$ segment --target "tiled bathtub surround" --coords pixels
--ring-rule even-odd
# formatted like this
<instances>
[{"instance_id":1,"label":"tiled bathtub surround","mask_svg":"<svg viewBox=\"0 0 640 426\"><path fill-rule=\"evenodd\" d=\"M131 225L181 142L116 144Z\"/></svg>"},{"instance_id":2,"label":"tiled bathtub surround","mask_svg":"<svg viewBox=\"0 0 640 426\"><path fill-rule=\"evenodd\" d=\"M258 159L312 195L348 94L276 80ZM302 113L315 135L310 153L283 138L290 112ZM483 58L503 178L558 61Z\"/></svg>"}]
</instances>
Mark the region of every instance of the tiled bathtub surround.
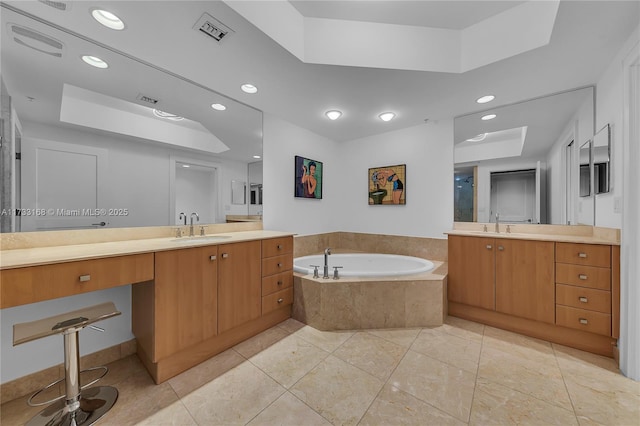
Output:
<instances>
[{"instance_id":1,"label":"tiled bathtub surround","mask_svg":"<svg viewBox=\"0 0 640 426\"><path fill-rule=\"evenodd\" d=\"M294 257L298 257L321 253L326 247L337 248L347 251L353 251L371 253L383 253L413 256L434 261L447 262L447 240L445 235L442 239L372 234L344 232L328 233L294 237Z\"/></svg>"},{"instance_id":2,"label":"tiled bathtub surround","mask_svg":"<svg viewBox=\"0 0 640 426\"><path fill-rule=\"evenodd\" d=\"M434 270L427 273L404 277L360 278L341 278L337 280L314 279L310 276L294 275L294 291L293 318L320 330L421 327L441 325L446 313L446 265L447 241L438 239L341 232L305 236L294 237L294 257L322 253L325 248L330 247L336 252L354 251L372 253L382 253L406 255L429 259L435 263Z\"/></svg>"}]
</instances>

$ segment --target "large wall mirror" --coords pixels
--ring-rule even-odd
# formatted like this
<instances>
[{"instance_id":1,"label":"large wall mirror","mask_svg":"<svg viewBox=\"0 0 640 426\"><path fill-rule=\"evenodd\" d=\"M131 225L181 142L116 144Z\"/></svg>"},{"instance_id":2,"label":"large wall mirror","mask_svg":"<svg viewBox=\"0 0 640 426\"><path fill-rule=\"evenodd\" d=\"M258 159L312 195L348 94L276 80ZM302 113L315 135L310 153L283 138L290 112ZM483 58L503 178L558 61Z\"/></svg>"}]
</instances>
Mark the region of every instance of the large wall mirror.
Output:
<instances>
[{"instance_id":1,"label":"large wall mirror","mask_svg":"<svg viewBox=\"0 0 640 426\"><path fill-rule=\"evenodd\" d=\"M3 209L8 205L21 215L5 214L2 219L2 232L45 230L170 225L181 223L179 213L190 214L197 209L201 223L224 223L226 215L250 214L248 203L236 204L232 198L232 181L263 183L254 166L249 179L249 165L262 155L262 112L195 82L92 40L90 34L79 34L40 18L37 11L51 9L47 2L29 2L29 12L22 11L20 2L2 2L1 77L14 113L3 111L3 119L15 123L16 130L10 139L12 152L22 157L11 166L11 183L3 193ZM109 67L101 69L82 63L81 57L88 54L104 59ZM212 104L224 105L225 110L213 109ZM73 5L74 9L85 7L79 2Z\"/></svg>"},{"instance_id":2,"label":"large wall mirror","mask_svg":"<svg viewBox=\"0 0 640 426\"><path fill-rule=\"evenodd\" d=\"M594 134L594 88L590 86L503 106L500 106L454 118L454 221L465 222L495 222L496 217L502 222L556 224L584 224L593 225L593 201L580 196L582 187L580 170L581 146L592 139ZM481 117L495 113L495 118L486 121Z\"/></svg>"}]
</instances>

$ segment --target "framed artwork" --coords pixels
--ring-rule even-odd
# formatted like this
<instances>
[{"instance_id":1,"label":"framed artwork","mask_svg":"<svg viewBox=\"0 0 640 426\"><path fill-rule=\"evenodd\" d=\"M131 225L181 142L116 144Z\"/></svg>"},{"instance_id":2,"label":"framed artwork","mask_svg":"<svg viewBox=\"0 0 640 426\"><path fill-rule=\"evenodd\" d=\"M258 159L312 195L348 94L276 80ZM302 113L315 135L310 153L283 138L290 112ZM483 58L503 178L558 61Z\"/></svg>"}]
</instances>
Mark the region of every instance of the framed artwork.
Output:
<instances>
[{"instance_id":1,"label":"framed artwork","mask_svg":"<svg viewBox=\"0 0 640 426\"><path fill-rule=\"evenodd\" d=\"M369 205L406 205L406 164L397 165L373 168L369 168L368 173L368 195Z\"/></svg>"},{"instance_id":2,"label":"framed artwork","mask_svg":"<svg viewBox=\"0 0 640 426\"><path fill-rule=\"evenodd\" d=\"M294 175L294 196L301 198L322 199L323 169L323 163L319 161L299 156L295 156Z\"/></svg>"}]
</instances>

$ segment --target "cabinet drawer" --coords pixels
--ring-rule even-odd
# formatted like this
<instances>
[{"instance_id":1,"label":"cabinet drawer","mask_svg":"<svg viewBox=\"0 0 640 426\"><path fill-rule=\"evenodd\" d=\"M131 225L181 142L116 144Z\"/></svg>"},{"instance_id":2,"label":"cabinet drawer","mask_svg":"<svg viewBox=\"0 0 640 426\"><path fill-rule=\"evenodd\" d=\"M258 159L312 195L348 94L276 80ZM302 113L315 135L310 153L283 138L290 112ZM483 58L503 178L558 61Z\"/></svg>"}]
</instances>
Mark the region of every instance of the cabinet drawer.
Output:
<instances>
[{"instance_id":1,"label":"cabinet drawer","mask_svg":"<svg viewBox=\"0 0 640 426\"><path fill-rule=\"evenodd\" d=\"M152 280L154 276L154 257L152 253L132 255L37 266L4 270L0 271L1 295L1 308L5 308L84 293L108 288L123 285Z\"/></svg>"},{"instance_id":2,"label":"cabinet drawer","mask_svg":"<svg viewBox=\"0 0 640 426\"><path fill-rule=\"evenodd\" d=\"M293 252L293 237L281 237L283 238L278 238L262 240L262 257L264 258L271 257Z\"/></svg>"},{"instance_id":3,"label":"cabinet drawer","mask_svg":"<svg viewBox=\"0 0 640 426\"><path fill-rule=\"evenodd\" d=\"M268 276L262 279L262 297L267 295L293 286L293 273L290 271L282 273Z\"/></svg>"},{"instance_id":4,"label":"cabinet drawer","mask_svg":"<svg viewBox=\"0 0 640 426\"><path fill-rule=\"evenodd\" d=\"M610 315L611 311L611 293L606 291L560 284L556 284L556 304L605 313Z\"/></svg>"},{"instance_id":5,"label":"cabinet drawer","mask_svg":"<svg viewBox=\"0 0 640 426\"><path fill-rule=\"evenodd\" d=\"M262 259L262 276L267 276L283 272L288 270L292 270L293 266L293 259L291 254L286 254L284 255L278 256Z\"/></svg>"},{"instance_id":6,"label":"cabinet drawer","mask_svg":"<svg viewBox=\"0 0 640 426\"><path fill-rule=\"evenodd\" d=\"M291 287L263 297L262 298L262 316L268 313L284 306L291 305L293 302L293 288Z\"/></svg>"},{"instance_id":7,"label":"cabinet drawer","mask_svg":"<svg viewBox=\"0 0 640 426\"><path fill-rule=\"evenodd\" d=\"M584 287L594 288L604 290L610 290L611 284L611 270L607 268L594 267L588 266L557 263L556 266L556 283L569 284Z\"/></svg>"},{"instance_id":8,"label":"cabinet drawer","mask_svg":"<svg viewBox=\"0 0 640 426\"><path fill-rule=\"evenodd\" d=\"M574 243L556 243L556 262L603 267L610 267L611 249L609 245L580 244Z\"/></svg>"},{"instance_id":9,"label":"cabinet drawer","mask_svg":"<svg viewBox=\"0 0 640 426\"><path fill-rule=\"evenodd\" d=\"M610 336L611 334L611 315L598 312L556 305L556 324L562 326L585 331L598 334Z\"/></svg>"}]
</instances>

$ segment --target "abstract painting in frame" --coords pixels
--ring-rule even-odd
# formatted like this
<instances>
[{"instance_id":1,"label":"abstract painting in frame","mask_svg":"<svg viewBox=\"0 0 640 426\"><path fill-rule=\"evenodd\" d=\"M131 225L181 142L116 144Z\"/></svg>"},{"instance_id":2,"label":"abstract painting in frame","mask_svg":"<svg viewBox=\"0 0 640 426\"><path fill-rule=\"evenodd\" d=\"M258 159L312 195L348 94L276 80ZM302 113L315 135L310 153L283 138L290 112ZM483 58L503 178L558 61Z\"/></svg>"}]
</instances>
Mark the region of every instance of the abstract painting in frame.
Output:
<instances>
[{"instance_id":1,"label":"abstract painting in frame","mask_svg":"<svg viewBox=\"0 0 640 426\"><path fill-rule=\"evenodd\" d=\"M299 198L322 199L323 171L323 163L319 161L299 156L295 156L294 177L294 196Z\"/></svg>"},{"instance_id":2,"label":"abstract painting in frame","mask_svg":"<svg viewBox=\"0 0 640 426\"><path fill-rule=\"evenodd\" d=\"M406 205L406 164L372 168L368 169L368 205Z\"/></svg>"}]
</instances>

